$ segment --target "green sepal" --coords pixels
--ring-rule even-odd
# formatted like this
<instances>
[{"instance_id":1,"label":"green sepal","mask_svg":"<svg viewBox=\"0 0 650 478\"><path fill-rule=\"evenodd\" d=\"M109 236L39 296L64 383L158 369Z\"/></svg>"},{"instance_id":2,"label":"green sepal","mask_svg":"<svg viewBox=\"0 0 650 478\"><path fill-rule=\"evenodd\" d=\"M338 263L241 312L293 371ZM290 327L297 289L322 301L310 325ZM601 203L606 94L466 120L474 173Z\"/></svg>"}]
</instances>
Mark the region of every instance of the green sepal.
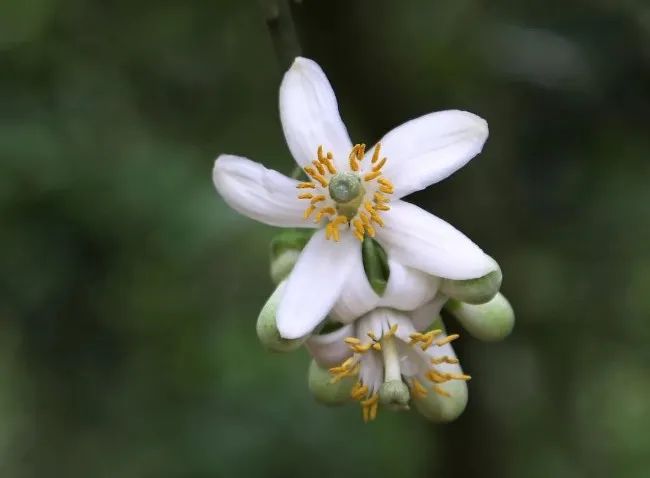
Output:
<instances>
[{"instance_id":1,"label":"green sepal","mask_svg":"<svg viewBox=\"0 0 650 478\"><path fill-rule=\"evenodd\" d=\"M294 250L301 251L305 246L315 231L315 229L287 229L279 233L271 240L270 247L270 257L272 261L279 257L284 252L288 250Z\"/></svg>"},{"instance_id":2,"label":"green sepal","mask_svg":"<svg viewBox=\"0 0 650 478\"><path fill-rule=\"evenodd\" d=\"M458 280L444 279L441 284L440 291L445 295L451 298L470 304L481 304L490 301L499 291L502 281L502 273L499 267L498 269L476 279Z\"/></svg>"},{"instance_id":3,"label":"green sepal","mask_svg":"<svg viewBox=\"0 0 650 478\"><path fill-rule=\"evenodd\" d=\"M362 258L365 273L369 283L377 295L381 296L384 294L390 274L387 257L386 253L379 243L370 237L366 236L363 241L362 246Z\"/></svg>"},{"instance_id":4,"label":"green sepal","mask_svg":"<svg viewBox=\"0 0 650 478\"><path fill-rule=\"evenodd\" d=\"M509 302L500 292L493 299L486 303L477 305L473 304L468 304L452 299L445 306L445 310L454 315L466 330L473 336L478 339L486 341L495 341L502 340L510 334L514 326L515 317L513 309Z\"/></svg>"},{"instance_id":5,"label":"green sepal","mask_svg":"<svg viewBox=\"0 0 650 478\"><path fill-rule=\"evenodd\" d=\"M276 319L277 310L285 283L281 283L269 298L263 307L258 317L256 327L256 331L259 339L265 348L275 352L287 352L295 350L300 347L310 335L296 339L288 339L282 338L277 328Z\"/></svg>"},{"instance_id":6,"label":"green sepal","mask_svg":"<svg viewBox=\"0 0 650 478\"><path fill-rule=\"evenodd\" d=\"M345 377L332 384L332 376L327 369L321 368L313 359L309 365L308 380L308 386L311 393L318 402L331 406L341 405L350 400L350 393L357 379L354 377Z\"/></svg>"}]
</instances>

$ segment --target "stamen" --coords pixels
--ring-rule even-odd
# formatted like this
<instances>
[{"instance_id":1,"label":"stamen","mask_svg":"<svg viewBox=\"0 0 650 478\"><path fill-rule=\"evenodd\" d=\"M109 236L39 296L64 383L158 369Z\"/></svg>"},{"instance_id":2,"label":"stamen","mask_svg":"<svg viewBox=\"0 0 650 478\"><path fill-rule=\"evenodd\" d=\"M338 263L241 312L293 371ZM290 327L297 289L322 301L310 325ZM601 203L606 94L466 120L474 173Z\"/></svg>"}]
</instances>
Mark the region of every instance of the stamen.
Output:
<instances>
[{"instance_id":1,"label":"stamen","mask_svg":"<svg viewBox=\"0 0 650 478\"><path fill-rule=\"evenodd\" d=\"M395 190L391 187L386 186L384 185L380 185L379 190L384 193L388 194L392 194L394 191Z\"/></svg>"},{"instance_id":2,"label":"stamen","mask_svg":"<svg viewBox=\"0 0 650 478\"><path fill-rule=\"evenodd\" d=\"M442 346L447 344L459 338L459 334L453 334L446 337L435 342L438 347Z\"/></svg>"},{"instance_id":3,"label":"stamen","mask_svg":"<svg viewBox=\"0 0 650 478\"><path fill-rule=\"evenodd\" d=\"M374 149L373 156L371 162L373 164L374 164L378 161L381 148L381 143L378 142L375 147Z\"/></svg>"},{"instance_id":4,"label":"stamen","mask_svg":"<svg viewBox=\"0 0 650 478\"><path fill-rule=\"evenodd\" d=\"M376 178L381 175L381 171L374 171L364 175L364 181L370 181Z\"/></svg>"},{"instance_id":5,"label":"stamen","mask_svg":"<svg viewBox=\"0 0 650 478\"><path fill-rule=\"evenodd\" d=\"M378 164L374 165L372 169L377 172L381 170L384 165L386 164L387 160L387 159L385 156ZM375 163L374 159L374 155L373 158L373 164Z\"/></svg>"},{"instance_id":6,"label":"stamen","mask_svg":"<svg viewBox=\"0 0 650 478\"><path fill-rule=\"evenodd\" d=\"M376 232L375 230L370 224L366 224L365 227L366 232L370 238L371 237L374 238L376 234Z\"/></svg>"},{"instance_id":7,"label":"stamen","mask_svg":"<svg viewBox=\"0 0 650 478\"><path fill-rule=\"evenodd\" d=\"M299 195L298 194L298 199L309 199L313 197L313 194L311 193L303 193Z\"/></svg>"},{"instance_id":8,"label":"stamen","mask_svg":"<svg viewBox=\"0 0 650 478\"><path fill-rule=\"evenodd\" d=\"M356 383L353 387L350 394L352 399L358 400L362 400L366 395L367 397L368 387L364 385L360 382L356 382Z\"/></svg>"},{"instance_id":9,"label":"stamen","mask_svg":"<svg viewBox=\"0 0 650 478\"><path fill-rule=\"evenodd\" d=\"M434 338L442 333L442 330L438 329L434 329L426 333L418 333L418 332L410 334L410 340L409 344L412 345L417 343L421 343L421 350L426 351L432 344Z\"/></svg>"},{"instance_id":10,"label":"stamen","mask_svg":"<svg viewBox=\"0 0 650 478\"><path fill-rule=\"evenodd\" d=\"M349 156L349 161L350 167L352 171L359 172L359 162L362 160L365 153L365 144L356 144L352 149Z\"/></svg>"},{"instance_id":11,"label":"stamen","mask_svg":"<svg viewBox=\"0 0 650 478\"><path fill-rule=\"evenodd\" d=\"M310 202L313 205L321 201L323 201L327 198L323 195L317 195L312 198Z\"/></svg>"},{"instance_id":12,"label":"stamen","mask_svg":"<svg viewBox=\"0 0 650 478\"><path fill-rule=\"evenodd\" d=\"M441 356L443 357L432 358L431 361L432 364L436 365L444 363L451 364L458 364L459 360L455 358L453 358L449 356Z\"/></svg>"},{"instance_id":13,"label":"stamen","mask_svg":"<svg viewBox=\"0 0 650 478\"><path fill-rule=\"evenodd\" d=\"M311 188L312 189L316 188L315 184L311 182L302 182L297 185L296 184L296 188L301 189Z\"/></svg>"},{"instance_id":14,"label":"stamen","mask_svg":"<svg viewBox=\"0 0 650 478\"><path fill-rule=\"evenodd\" d=\"M446 373L446 377L451 380L456 380L467 381L471 380L471 376L464 374L450 373Z\"/></svg>"},{"instance_id":15,"label":"stamen","mask_svg":"<svg viewBox=\"0 0 650 478\"><path fill-rule=\"evenodd\" d=\"M412 379L411 388L412 394L415 399L418 399L426 397L428 393L426 388L415 378Z\"/></svg>"},{"instance_id":16,"label":"stamen","mask_svg":"<svg viewBox=\"0 0 650 478\"><path fill-rule=\"evenodd\" d=\"M322 175L311 167L305 167L303 168L305 172L305 173L320 183L322 187L327 187L329 183L328 182Z\"/></svg>"},{"instance_id":17,"label":"stamen","mask_svg":"<svg viewBox=\"0 0 650 478\"><path fill-rule=\"evenodd\" d=\"M344 339L344 342L348 344L359 344L361 343L360 339L359 339L355 337L348 337Z\"/></svg>"},{"instance_id":18,"label":"stamen","mask_svg":"<svg viewBox=\"0 0 650 478\"><path fill-rule=\"evenodd\" d=\"M374 206L376 210L385 211L391 210L390 209L390 207L382 203L375 203L375 206Z\"/></svg>"},{"instance_id":19,"label":"stamen","mask_svg":"<svg viewBox=\"0 0 650 478\"><path fill-rule=\"evenodd\" d=\"M374 197L374 202L377 203L388 202L391 200L390 199L379 192L375 192Z\"/></svg>"},{"instance_id":20,"label":"stamen","mask_svg":"<svg viewBox=\"0 0 650 478\"><path fill-rule=\"evenodd\" d=\"M309 217L313 212L316 209L315 206L310 205L304 212L304 219L308 219Z\"/></svg>"},{"instance_id":21,"label":"stamen","mask_svg":"<svg viewBox=\"0 0 650 478\"><path fill-rule=\"evenodd\" d=\"M431 381L438 384L447 382L450 379L444 374L442 374L435 370L436 369L432 369L427 372L426 377Z\"/></svg>"},{"instance_id":22,"label":"stamen","mask_svg":"<svg viewBox=\"0 0 650 478\"><path fill-rule=\"evenodd\" d=\"M321 175L324 175L326 170L322 163L316 160L315 160L311 162L316 168Z\"/></svg>"},{"instance_id":23,"label":"stamen","mask_svg":"<svg viewBox=\"0 0 650 478\"><path fill-rule=\"evenodd\" d=\"M333 207L323 207L317 214L315 218L316 223L320 222L325 215L333 215L337 213Z\"/></svg>"},{"instance_id":24,"label":"stamen","mask_svg":"<svg viewBox=\"0 0 650 478\"><path fill-rule=\"evenodd\" d=\"M363 412L363 416L364 422L372 421L376 418L378 406L379 396L378 394L374 394L369 398L365 400L361 401L361 404Z\"/></svg>"}]
</instances>

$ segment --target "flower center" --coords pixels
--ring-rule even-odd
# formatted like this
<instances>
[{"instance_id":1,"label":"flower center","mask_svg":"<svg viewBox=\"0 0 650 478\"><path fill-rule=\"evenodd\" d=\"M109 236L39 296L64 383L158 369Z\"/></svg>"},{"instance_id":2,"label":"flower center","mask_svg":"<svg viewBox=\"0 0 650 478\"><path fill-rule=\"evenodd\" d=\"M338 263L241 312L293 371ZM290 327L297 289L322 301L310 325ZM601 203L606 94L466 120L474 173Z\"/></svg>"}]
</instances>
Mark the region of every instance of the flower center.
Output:
<instances>
[{"instance_id":1,"label":"flower center","mask_svg":"<svg viewBox=\"0 0 650 478\"><path fill-rule=\"evenodd\" d=\"M425 373L419 373L407 378L408 389L403 381L399 363L400 359L396 346L397 323L393 325L379 338L371 330L366 335L372 340L364 343L358 337L348 337L343 340L355 353L339 366L329 369L333 383L347 377L360 375L361 357L368 352L382 354L384 369L383 384L379 390L371 390L372 386L358 381L352 389L350 394L352 398L359 401L362 408L364 422L375 420L380 403L395 409L407 409L409 399L421 399L427 396L430 389L442 397L450 397L449 393L440 385L452 380L470 380L470 375L444 372L435 367L442 364L458 364L458 359L446 355L430 358L431 365ZM443 333L440 328L423 333L415 332L410 335L409 346L418 347L423 351L434 345L441 347L459 338L458 333L439 339L435 338ZM431 389L425 387L419 379L431 382Z\"/></svg>"},{"instance_id":2,"label":"flower center","mask_svg":"<svg viewBox=\"0 0 650 478\"><path fill-rule=\"evenodd\" d=\"M376 144L369 164L364 169L365 144L358 144L353 147L348 157L349 171L339 172L333 162L333 156L331 152L324 154L322 145L318 147L316 160L312 160L312 165L303 169L311 180L297 184L297 188L303 190L313 190L313 192L301 192L297 198L310 201L303 218L308 219L313 216L316 223L327 219L326 230L326 239L340 240L340 226L347 226L361 242L366 235L375 237L375 230L373 223L383 227L384 223L379 213L390 210L388 196L394 192L394 187L388 179L382 176L382 169L387 161L386 157L380 159L381 143Z\"/></svg>"}]
</instances>

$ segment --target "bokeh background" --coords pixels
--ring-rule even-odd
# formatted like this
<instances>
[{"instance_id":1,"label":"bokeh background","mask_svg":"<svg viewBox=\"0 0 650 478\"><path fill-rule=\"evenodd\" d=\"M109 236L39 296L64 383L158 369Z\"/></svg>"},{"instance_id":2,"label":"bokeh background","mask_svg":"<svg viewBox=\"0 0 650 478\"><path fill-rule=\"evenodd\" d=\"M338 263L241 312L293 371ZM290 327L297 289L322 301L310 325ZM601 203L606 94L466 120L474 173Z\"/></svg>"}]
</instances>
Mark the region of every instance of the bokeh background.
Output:
<instances>
[{"instance_id":1,"label":"bokeh background","mask_svg":"<svg viewBox=\"0 0 650 478\"><path fill-rule=\"evenodd\" d=\"M0 474L6 478L418 476L457 477L646 477L650 475L650 155L650 6L646 0L434 0L306 0L292 7L305 54L322 64L338 93L342 114L355 141L370 143L401 122L431 111L460 107L487 118L492 133L483 154L449 179L410 198L458 227L499 260L504 272L503 290L516 308L515 333L502 343L483 344L464 334L459 347L464 366L472 375L469 409L455 424L428 424L416 414L382 412L375 423L364 425L357 405L330 410L315 403L306 388L307 353L272 355L263 350L254 334L256 315L273 288L268 275L268 244L276 231L231 212L212 189L211 170L214 158L223 151L246 155L286 173L293 168L277 116L277 92L281 74L258 2L236 0L100 1L76 0L6 0L0 3Z\"/></svg>"}]
</instances>

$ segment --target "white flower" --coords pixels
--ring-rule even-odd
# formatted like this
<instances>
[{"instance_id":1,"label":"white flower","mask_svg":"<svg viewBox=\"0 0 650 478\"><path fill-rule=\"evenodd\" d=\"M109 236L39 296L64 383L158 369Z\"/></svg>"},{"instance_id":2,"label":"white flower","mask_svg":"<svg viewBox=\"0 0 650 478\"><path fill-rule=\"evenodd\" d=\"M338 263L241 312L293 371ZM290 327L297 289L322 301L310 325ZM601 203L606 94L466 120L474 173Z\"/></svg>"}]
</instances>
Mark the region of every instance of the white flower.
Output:
<instances>
[{"instance_id":1,"label":"white flower","mask_svg":"<svg viewBox=\"0 0 650 478\"><path fill-rule=\"evenodd\" d=\"M285 75L280 88L280 114L286 140L293 157L309 176L309 181L299 182L242 157L222 154L215 162L213 178L217 190L230 206L241 213L266 224L283 227L310 227L319 229L304 249L289 278L278 310L277 323L281 335L286 338L298 338L311 332L330 312L350 276L361 276L363 269L358 241L366 236L375 237L390 256L403 264L437 277L459 280L478 278L497 268L497 264L469 239L446 222L398 198L446 178L480 152L488 134L487 122L472 113L454 110L432 113L405 123L389 132L368 152L363 144L353 145L339 114L334 92L320 67L309 59L297 58Z\"/></svg>"},{"instance_id":2,"label":"white flower","mask_svg":"<svg viewBox=\"0 0 650 478\"><path fill-rule=\"evenodd\" d=\"M361 295L344 293L342 299L345 304L364 303L356 311L360 314L356 320L332 332L313 336L307 340L306 346L320 367L329 369L333 384L346 377L356 377L356 383L349 394L352 398L360 401L365 421L374 419L380 402L394 408L407 408L411 399L425 415L435 409L436 419L445 421L455 418L464 408L467 398L466 382L470 377L464 374L450 343L458 338L458 334L448 335L441 328L425 331L439 317L439 313L448 298L439 293L432 277L389 260L391 273L385 294L380 298L370 290ZM347 321L355 311L341 304L336 304L337 318Z\"/></svg>"}]
</instances>

